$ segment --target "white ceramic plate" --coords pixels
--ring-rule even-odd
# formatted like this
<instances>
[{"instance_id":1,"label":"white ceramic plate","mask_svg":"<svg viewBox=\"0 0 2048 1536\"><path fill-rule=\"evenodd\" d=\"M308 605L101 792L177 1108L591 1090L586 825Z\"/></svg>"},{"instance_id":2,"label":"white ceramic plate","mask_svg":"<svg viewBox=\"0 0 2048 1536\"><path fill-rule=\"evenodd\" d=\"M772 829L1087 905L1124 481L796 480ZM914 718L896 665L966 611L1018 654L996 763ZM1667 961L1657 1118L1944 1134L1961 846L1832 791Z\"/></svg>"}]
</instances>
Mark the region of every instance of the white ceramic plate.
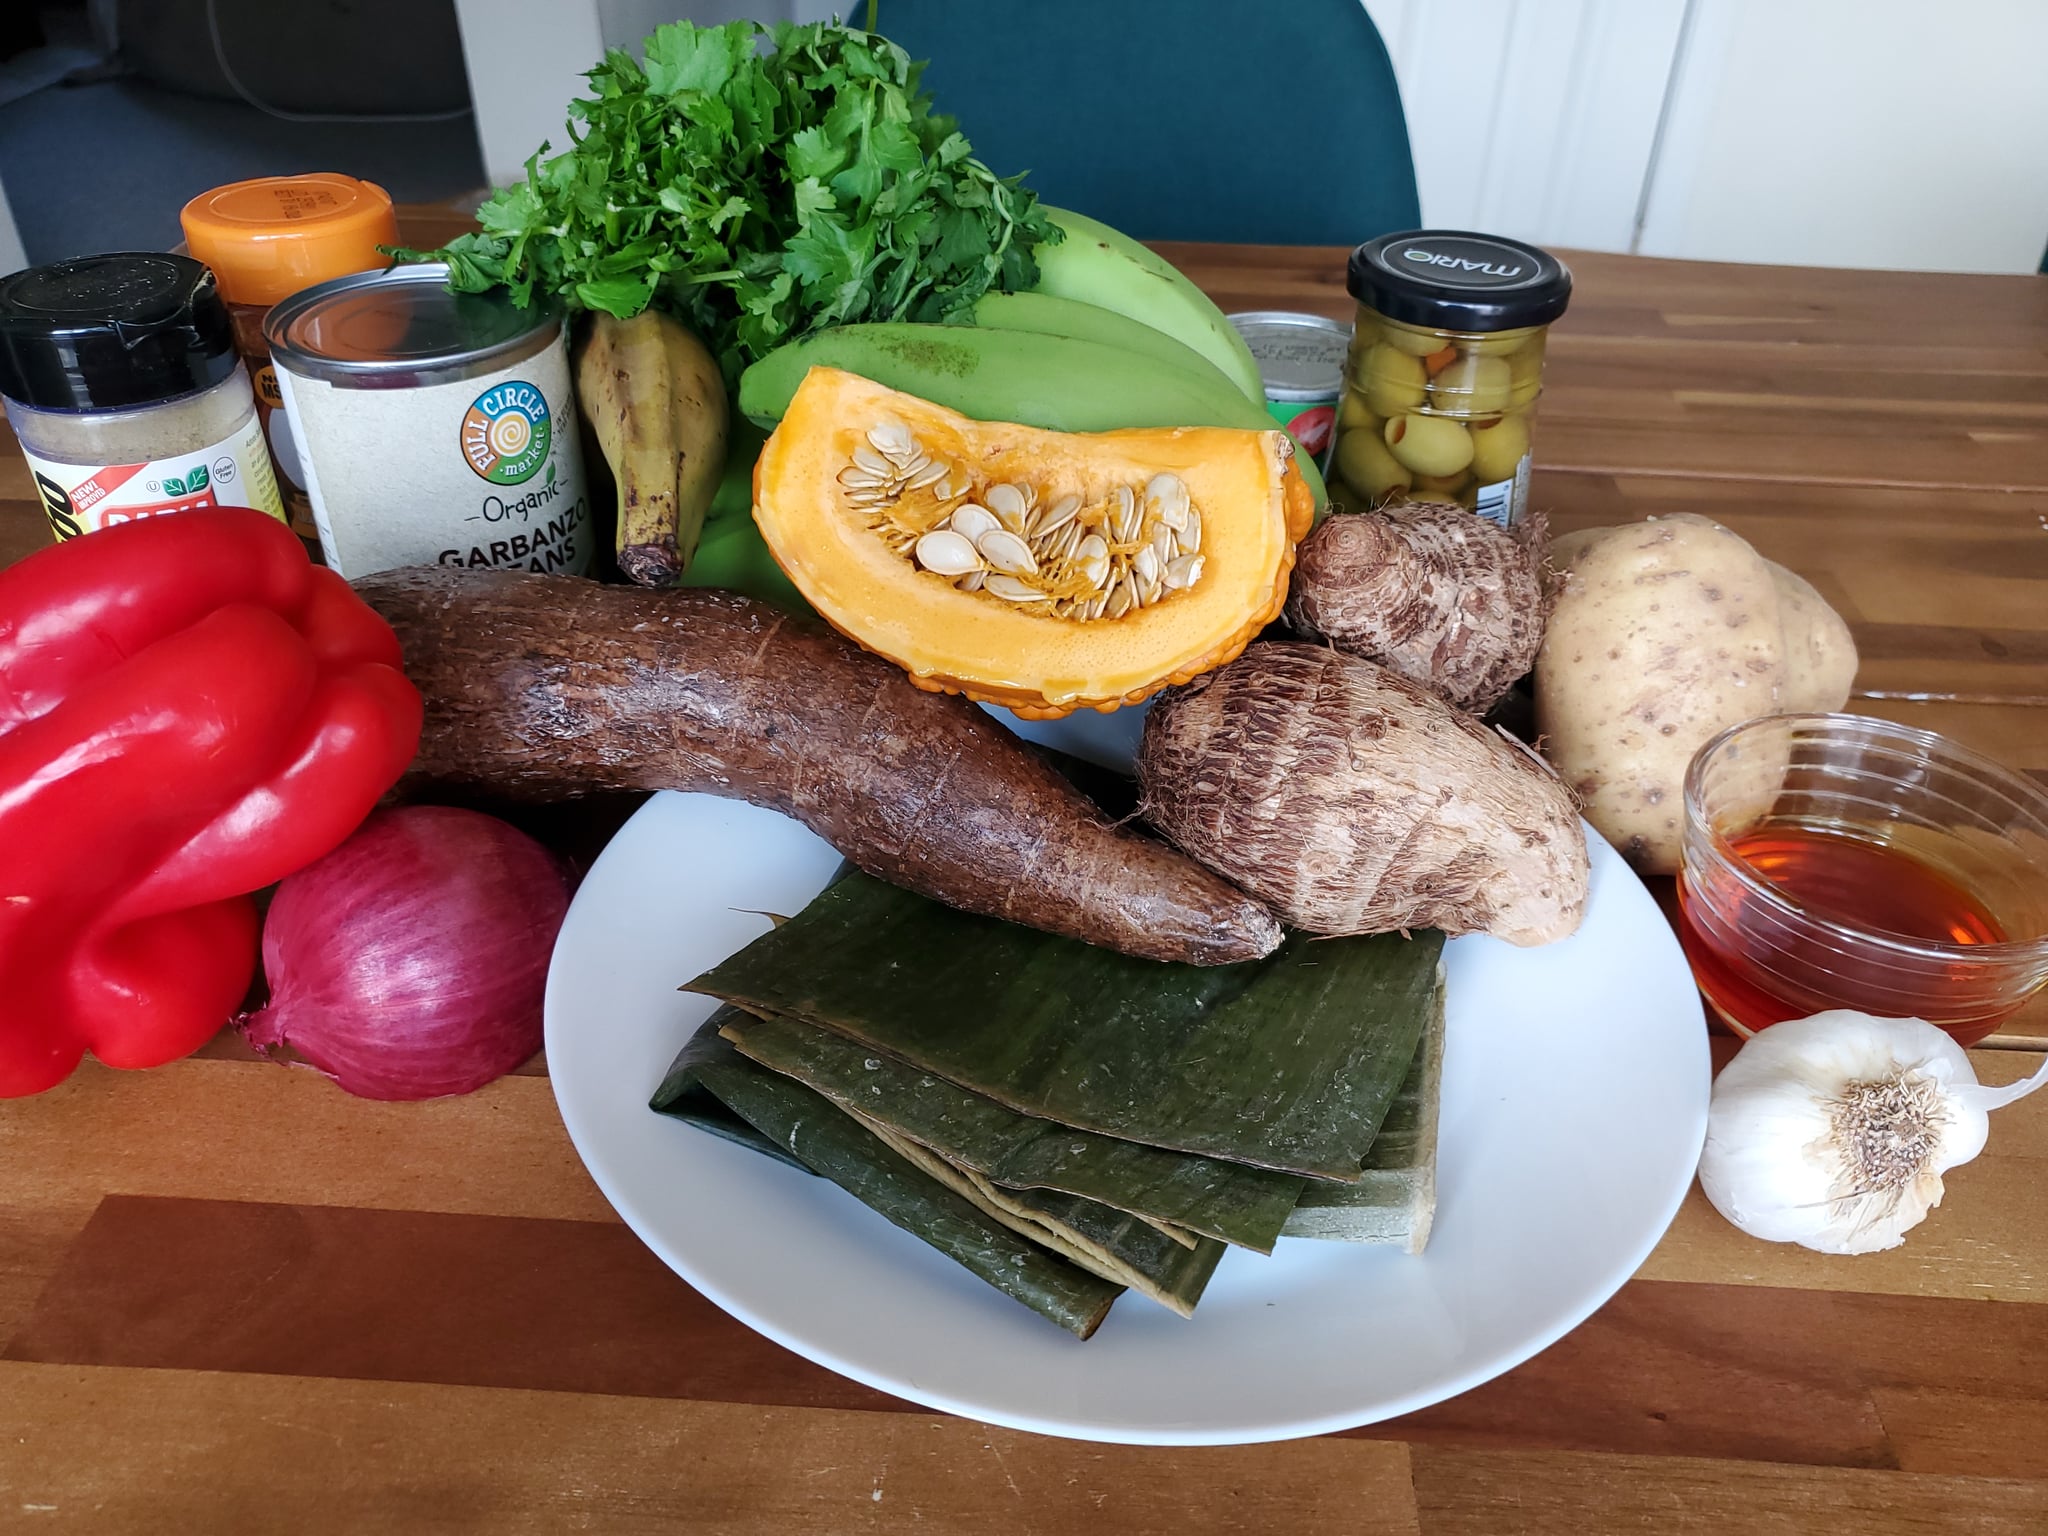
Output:
<instances>
[{"instance_id":1,"label":"white ceramic plate","mask_svg":"<svg viewBox=\"0 0 2048 1536\"><path fill-rule=\"evenodd\" d=\"M1229 1252L1191 1321L1128 1294L1086 1344L1001 1295L831 1185L646 1109L648 1097L712 1003L676 987L766 930L765 912L794 913L825 884L839 856L795 821L736 802L666 793L653 799L616 837L584 882L559 936L548 981L546 1039L550 1075L568 1131L595 1180L629 1225L676 1271L731 1314L791 1349L861 1382L932 1407L1035 1432L1143 1444L1238 1443L1320 1433L1401 1415L1469 1389L1529 1358L1592 1314L1643 1262L1684 1198L1703 1139L1710 1073L1702 1008L1671 930L1645 889L1603 841L1593 838L1593 894L1583 929L1570 940L1528 951L1479 936L1448 945L1449 1009L1436 1226L1424 1256L1289 1239L1271 1257Z\"/></svg>"}]
</instances>

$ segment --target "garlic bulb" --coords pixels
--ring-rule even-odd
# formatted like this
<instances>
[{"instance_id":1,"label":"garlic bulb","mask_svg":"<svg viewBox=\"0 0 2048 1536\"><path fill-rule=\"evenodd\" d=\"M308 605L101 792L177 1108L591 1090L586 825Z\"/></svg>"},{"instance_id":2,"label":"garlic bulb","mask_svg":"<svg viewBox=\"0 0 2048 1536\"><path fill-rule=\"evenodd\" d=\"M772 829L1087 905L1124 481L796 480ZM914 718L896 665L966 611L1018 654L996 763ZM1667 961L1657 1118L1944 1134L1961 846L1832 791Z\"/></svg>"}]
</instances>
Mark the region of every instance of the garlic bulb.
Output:
<instances>
[{"instance_id":1,"label":"garlic bulb","mask_svg":"<svg viewBox=\"0 0 2048 1536\"><path fill-rule=\"evenodd\" d=\"M1855 1254L1895 1247L1943 1196L1943 1172L1976 1157L1986 1142L1989 1112L2048 1083L2048 1061L2030 1078L1996 1090L1979 1084L1966 1052L1941 1030L1918 1019L1883 1019L1841 1009L1771 1026L1747 1041L1715 1082L1699 1176L1708 1200L1739 1229L1766 1240L1794 1242L1823 1253Z\"/></svg>"}]
</instances>

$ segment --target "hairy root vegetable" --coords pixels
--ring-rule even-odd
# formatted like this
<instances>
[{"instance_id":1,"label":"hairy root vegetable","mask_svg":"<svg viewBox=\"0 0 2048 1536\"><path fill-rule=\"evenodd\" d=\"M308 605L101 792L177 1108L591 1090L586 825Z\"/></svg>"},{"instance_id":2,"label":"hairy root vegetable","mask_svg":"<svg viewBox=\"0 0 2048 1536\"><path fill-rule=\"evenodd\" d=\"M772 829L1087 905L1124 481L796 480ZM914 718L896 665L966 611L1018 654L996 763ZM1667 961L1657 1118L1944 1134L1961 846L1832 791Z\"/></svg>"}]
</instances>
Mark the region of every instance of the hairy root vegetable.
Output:
<instances>
[{"instance_id":1,"label":"hairy root vegetable","mask_svg":"<svg viewBox=\"0 0 2048 1536\"><path fill-rule=\"evenodd\" d=\"M1161 696L1147 720L1138 763L1148 819L1184 851L1266 901L1289 923L1317 933L1350 934L1429 926L1451 933L1486 932L1525 946L1570 935L1583 915L1590 877L1585 836L1568 791L1535 756L1423 688L1377 664L1312 645L1268 642L1254 645L1229 666Z\"/></svg>"},{"instance_id":2,"label":"hairy root vegetable","mask_svg":"<svg viewBox=\"0 0 2048 1536\"><path fill-rule=\"evenodd\" d=\"M1539 573L1546 528L1540 513L1511 532L1453 503L1418 501L1326 518L1298 548L1286 616L1294 630L1381 665L1432 690L1459 708L1483 714L1531 667L1541 643L1548 608Z\"/></svg>"},{"instance_id":3,"label":"hairy root vegetable","mask_svg":"<svg viewBox=\"0 0 2048 1536\"><path fill-rule=\"evenodd\" d=\"M1548 557L1555 600L1536 667L1536 718L1546 754L1581 799L1587 818L1640 872L1674 874L1681 863L1683 775L1697 750L1722 729L1755 716L1790 710L1833 711L1846 704L1858 660L1847 626L1806 581L1763 557L1734 532L1702 516L1680 514L1635 524L1583 530L1551 540Z\"/></svg>"},{"instance_id":4,"label":"hairy root vegetable","mask_svg":"<svg viewBox=\"0 0 2048 1536\"><path fill-rule=\"evenodd\" d=\"M1214 965L1258 957L1278 946L1281 928L1267 909L1161 842L1112 826L1048 763L966 700L921 692L894 666L823 629L736 594L705 590L655 592L561 577L425 568L385 572L357 582L357 591L398 631L408 676L424 696L427 717L413 780L541 800L610 789L680 789L743 799L796 817L867 872L951 905L1158 960Z\"/></svg>"}]
</instances>

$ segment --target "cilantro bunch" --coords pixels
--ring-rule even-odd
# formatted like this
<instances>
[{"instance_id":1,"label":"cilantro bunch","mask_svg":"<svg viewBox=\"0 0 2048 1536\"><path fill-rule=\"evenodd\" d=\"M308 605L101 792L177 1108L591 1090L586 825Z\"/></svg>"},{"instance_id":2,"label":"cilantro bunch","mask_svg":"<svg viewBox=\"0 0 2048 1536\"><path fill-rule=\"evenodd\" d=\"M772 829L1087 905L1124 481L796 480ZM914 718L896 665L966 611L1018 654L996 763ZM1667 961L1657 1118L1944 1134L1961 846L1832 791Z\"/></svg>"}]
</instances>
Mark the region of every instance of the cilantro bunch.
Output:
<instances>
[{"instance_id":1,"label":"cilantro bunch","mask_svg":"<svg viewBox=\"0 0 2048 1536\"><path fill-rule=\"evenodd\" d=\"M923 67L879 35L828 24L777 25L771 52L758 53L759 25L739 20L723 26L663 25L644 44L644 64L618 49L587 74L594 94L569 105L571 149L528 162L525 182L496 193L477 213L478 228L429 256L447 262L458 291L507 288L522 307L541 294L625 318L653 304L689 324L718 357L728 379L773 348L822 328L861 321L956 320L988 289L1027 290L1038 280L1032 247L1061 236L1017 178L1000 179L976 159L951 118L934 114L917 84Z\"/></svg>"}]
</instances>

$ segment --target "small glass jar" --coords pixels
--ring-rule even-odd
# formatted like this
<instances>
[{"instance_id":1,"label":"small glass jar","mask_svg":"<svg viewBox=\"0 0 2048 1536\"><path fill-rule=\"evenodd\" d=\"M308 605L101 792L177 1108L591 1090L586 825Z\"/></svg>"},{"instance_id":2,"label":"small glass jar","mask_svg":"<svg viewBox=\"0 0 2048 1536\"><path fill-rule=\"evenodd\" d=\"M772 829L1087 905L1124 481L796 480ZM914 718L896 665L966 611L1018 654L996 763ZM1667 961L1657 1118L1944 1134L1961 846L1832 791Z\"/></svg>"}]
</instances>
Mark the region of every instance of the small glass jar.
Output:
<instances>
[{"instance_id":1,"label":"small glass jar","mask_svg":"<svg viewBox=\"0 0 2048 1536\"><path fill-rule=\"evenodd\" d=\"M190 200L179 215L189 253L212 268L232 317L236 347L251 373L259 416L277 473L287 517L316 558L320 539L262 327L271 306L314 284L354 273L383 269L391 263L378 247L396 245L399 236L392 201L381 186L338 173L262 177L217 187Z\"/></svg>"},{"instance_id":2,"label":"small glass jar","mask_svg":"<svg viewBox=\"0 0 2048 1536\"><path fill-rule=\"evenodd\" d=\"M251 507L282 518L282 508L247 374L235 352L229 317L210 270L188 257L147 252L92 256L27 269L0 281L0 393L53 531L59 540L142 517L215 506Z\"/></svg>"},{"instance_id":3,"label":"small glass jar","mask_svg":"<svg viewBox=\"0 0 2048 1536\"><path fill-rule=\"evenodd\" d=\"M1532 426L1541 385L1548 325L1563 313L1570 299L1571 273L1553 257L1531 246L1482 234L1420 231L1385 236L1358 246L1349 257L1346 286L1359 303L1338 413L1332 464L1333 493L1352 507L1374 506L1400 495L1457 502L1506 527L1520 521L1527 510Z\"/></svg>"},{"instance_id":4,"label":"small glass jar","mask_svg":"<svg viewBox=\"0 0 2048 1536\"><path fill-rule=\"evenodd\" d=\"M1686 773L1678 933L1703 994L1723 1021L1744 1037L1778 1022L1836 1008L1931 1021L1968 1047L1992 1033L2048 980L2048 792L2027 778L1934 733L1846 713L1764 716L1725 730L1700 749Z\"/></svg>"}]
</instances>

